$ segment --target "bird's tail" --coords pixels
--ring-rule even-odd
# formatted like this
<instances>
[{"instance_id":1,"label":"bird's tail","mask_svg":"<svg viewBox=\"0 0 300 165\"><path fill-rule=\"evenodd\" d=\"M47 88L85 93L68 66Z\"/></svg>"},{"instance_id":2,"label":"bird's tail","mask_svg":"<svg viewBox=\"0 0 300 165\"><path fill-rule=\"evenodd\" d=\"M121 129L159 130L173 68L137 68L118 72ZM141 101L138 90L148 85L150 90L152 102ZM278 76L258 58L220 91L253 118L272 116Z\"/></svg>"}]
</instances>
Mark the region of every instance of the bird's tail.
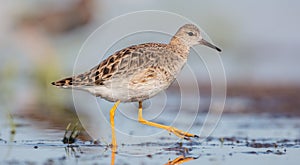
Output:
<instances>
[{"instance_id":1,"label":"bird's tail","mask_svg":"<svg viewBox=\"0 0 300 165\"><path fill-rule=\"evenodd\" d=\"M65 78L51 83L53 85L58 87L69 88L73 87L74 83L73 84L74 77L67 77L69 78Z\"/></svg>"},{"instance_id":2,"label":"bird's tail","mask_svg":"<svg viewBox=\"0 0 300 165\"><path fill-rule=\"evenodd\" d=\"M67 88L77 87L88 86L92 83L93 83L92 79L90 77L89 79L90 72L88 72L74 76L68 77L51 83L51 84L58 87Z\"/></svg>"}]
</instances>

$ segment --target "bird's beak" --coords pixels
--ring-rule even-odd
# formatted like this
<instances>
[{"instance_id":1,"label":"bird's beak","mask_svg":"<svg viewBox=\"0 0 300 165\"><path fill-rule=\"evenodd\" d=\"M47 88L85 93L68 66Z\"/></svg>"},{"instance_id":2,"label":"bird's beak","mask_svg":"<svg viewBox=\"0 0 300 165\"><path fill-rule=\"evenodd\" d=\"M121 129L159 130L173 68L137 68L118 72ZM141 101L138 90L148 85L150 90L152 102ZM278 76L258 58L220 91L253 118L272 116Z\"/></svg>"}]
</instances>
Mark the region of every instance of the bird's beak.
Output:
<instances>
[{"instance_id":1,"label":"bird's beak","mask_svg":"<svg viewBox=\"0 0 300 165\"><path fill-rule=\"evenodd\" d=\"M222 50L216 46L207 41L203 39L202 38L199 42L199 44L207 46L218 51L219 52L223 51Z\"/></svg>"}]
</instances>

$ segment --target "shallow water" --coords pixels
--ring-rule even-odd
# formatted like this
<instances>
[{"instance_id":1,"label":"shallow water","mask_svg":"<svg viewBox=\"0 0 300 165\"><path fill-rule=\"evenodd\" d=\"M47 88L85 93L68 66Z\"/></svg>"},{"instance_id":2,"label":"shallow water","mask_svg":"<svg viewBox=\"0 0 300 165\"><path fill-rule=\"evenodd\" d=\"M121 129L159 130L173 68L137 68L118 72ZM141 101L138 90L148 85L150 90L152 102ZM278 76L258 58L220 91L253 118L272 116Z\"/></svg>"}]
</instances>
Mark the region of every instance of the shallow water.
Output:
<instances>
[{"instance_id":1,"label":"shallow water","mask_svg":"<svg viewBox=\"0 0 300 165\"><path fill-rule=\"evenodd\" d=\"M221 119L217 127L209 138L200 140L194 139L191 141L179 140L173 135L164 135L155 140L141 143L129 143L119 144L118 151L113 161L117 164L164 164L176 159L185 157L187 164L235 164L243 162L243 164L297 164L300 152L300 121L298 117L293 117L262 115L255 115L245 114L241 115L233 114L224 114ZM110 164L112 160L112 156L111 151L106 142L100 139L100 143L95 144L91 141L84 141L78 140L75 144L67 145L61 142L65 130L55 129L46 129L42 127L49 127L46 123L27 120L20 118L15 118L18 125L16 134L13 138L9 133L9 127L1 127L0 144L0 164L105 164ZM135 131L148 133L158 129L149 127L151 128L144 129L146 126L136 128ZM195 133L199 128L198 124L191 128L190 132ZM184 124L176 126L184 128ZM5 125L2 119L1 126Z\"/></svg>"}]
</instances>

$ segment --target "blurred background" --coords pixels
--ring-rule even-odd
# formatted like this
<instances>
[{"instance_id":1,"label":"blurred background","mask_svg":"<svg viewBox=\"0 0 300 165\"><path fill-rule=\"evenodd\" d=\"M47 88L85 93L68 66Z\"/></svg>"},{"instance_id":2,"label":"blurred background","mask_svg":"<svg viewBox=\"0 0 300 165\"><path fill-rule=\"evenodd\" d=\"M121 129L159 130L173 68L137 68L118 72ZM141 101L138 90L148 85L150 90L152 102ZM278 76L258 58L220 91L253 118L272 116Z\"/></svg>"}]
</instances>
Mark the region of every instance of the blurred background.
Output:
<instances>
[{"instance_id":1,"label":"blurred background","mask_svg":"<svg viewBox=\"0 0 300 165\"><path fill-rule=\"evenodd\" d=\"M7 114L40 122L47 122L46 127L64 129L68 123L77 120L72 98L71 91L57 89L50 85L51 82L65 76L72 75L75 61L80 48L89 35L99 26L113 18L129 12L154 9L173 12L188 18L198 24L223 51L221 55L225 70L228 84L227 95L227 100L224 113L262 113L296 115L300 115L300 83L299 68L300 24L299 18L300 12L300 1L291 0L281 1L267 0L258 2L233 0L225 1L199 1L195 0L185 1L176 0L168 1L154 0L150 1L144 0L117 0L113 1L105 0L33 0L21 1L13 0L7 1L1 0L0 13L1 17L0 34L0 120L7 121ZM210 97L210 86L208 77L203 79L199 74L201 80L200 89L204 96ZM203 112L207 109L202 107ZM43 127L42 123L37 126ZM176 88L176 84L171 87Z\"/></svg>"}]
</instances>

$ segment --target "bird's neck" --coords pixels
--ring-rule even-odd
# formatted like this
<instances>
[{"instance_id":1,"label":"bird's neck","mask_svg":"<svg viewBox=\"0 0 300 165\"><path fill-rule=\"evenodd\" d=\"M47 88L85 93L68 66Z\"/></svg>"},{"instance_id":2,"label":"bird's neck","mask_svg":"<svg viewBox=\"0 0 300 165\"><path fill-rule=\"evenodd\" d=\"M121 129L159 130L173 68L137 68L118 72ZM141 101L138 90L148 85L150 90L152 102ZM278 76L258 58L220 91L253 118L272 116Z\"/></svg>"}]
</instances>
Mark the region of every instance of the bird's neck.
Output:
<instances>
[{"instance_id":1,"label":"bird's neck","mask_svg":"<svg viewBox=\"0 0 300 165\"><path fill-rule=\"evenodd\" d=\"M189 53L190 47L191 46L188 46L179 38L175 36L171 39L171 40L169 44L170 47L172 47L176 54L177 54L183 58L186 59Z\"/></svg>"}]
</instances>

